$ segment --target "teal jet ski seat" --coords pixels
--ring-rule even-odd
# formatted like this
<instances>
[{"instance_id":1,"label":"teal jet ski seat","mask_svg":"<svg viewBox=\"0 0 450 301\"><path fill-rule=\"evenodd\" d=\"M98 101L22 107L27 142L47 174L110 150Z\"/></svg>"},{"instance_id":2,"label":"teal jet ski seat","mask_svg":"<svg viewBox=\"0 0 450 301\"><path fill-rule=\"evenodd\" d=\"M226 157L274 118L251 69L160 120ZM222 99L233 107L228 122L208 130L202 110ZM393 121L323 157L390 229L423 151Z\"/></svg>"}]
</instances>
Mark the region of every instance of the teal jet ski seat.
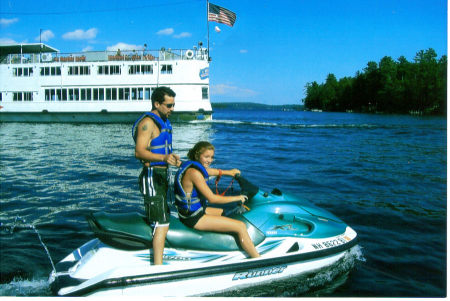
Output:
<instances>
[{"instance_id":1,"label":"teal jet ski seat","mask_svg":"<svg viewBox=\"0 0 450 301\"><path fill-rule=\"evenodd\" d=\"M140 250L152 248L152 238L151 234L153 230L144 216L136 212L128 213L112 213L99 212L92 213L86 217L90 227L96 236L104 243L119 249L128 250ZM166 238L166 247L193 250L228 251L240 250L236 237L228 233L221 233L206 231L199 231L188 227L181 223L178 218L171 216L169 231ZM240 220L246 224L248 232L255 246L262 242L265 237L263 233L241 215L233 215L232 218Z\"/></svg>"}]
</instances>

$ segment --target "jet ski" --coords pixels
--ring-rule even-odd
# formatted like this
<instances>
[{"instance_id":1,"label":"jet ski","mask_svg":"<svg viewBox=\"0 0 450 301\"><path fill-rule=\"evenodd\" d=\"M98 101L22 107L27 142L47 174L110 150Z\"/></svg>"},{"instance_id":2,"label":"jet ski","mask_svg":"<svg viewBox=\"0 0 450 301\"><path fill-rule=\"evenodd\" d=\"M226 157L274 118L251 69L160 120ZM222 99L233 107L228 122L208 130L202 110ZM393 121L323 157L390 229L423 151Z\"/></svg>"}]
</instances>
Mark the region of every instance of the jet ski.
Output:
<instances>
[{"instance_id":1,"label":"jet ski","mask_svg":"<svg viewBox=\"0 0 450 301\"><path fill-rule=\"evenodd\" d=\"M235 178L239 183L240 189L239 193L249 196L244 206L236 206L237 210L231 210L231 217L243 221L246 225L250 236L261 257L249 259L232 234L200 231L187 227L179 221L175 207L172 208L170 226L166 239L162 265L153 265L152 254L152 229L145 217L138 212L124 213L112 213L98 212L90 214L86 219L96 238L81 246L59 262L51 273L49 279L53 293L59 296L104 296L113 295L178 296L218 296L238 294L251 287L262 286L278 281L282 281L309 274L334 265L350 253L353 248L357 248L358 238L355 231L334 215L294 196L276 189L269 193L262 191L240 175Z\"/></svg>"}]
</instances>

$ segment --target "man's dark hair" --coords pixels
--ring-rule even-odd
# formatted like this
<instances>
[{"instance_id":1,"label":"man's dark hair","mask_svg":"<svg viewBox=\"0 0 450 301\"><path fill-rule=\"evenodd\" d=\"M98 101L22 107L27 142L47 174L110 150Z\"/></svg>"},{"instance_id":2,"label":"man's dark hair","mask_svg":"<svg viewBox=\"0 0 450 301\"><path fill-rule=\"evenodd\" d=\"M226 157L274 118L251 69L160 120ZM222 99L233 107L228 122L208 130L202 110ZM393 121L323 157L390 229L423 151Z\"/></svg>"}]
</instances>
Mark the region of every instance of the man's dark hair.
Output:
<instances>
[{"instance_id":1,"label":"man's dark hair","mask_svg":"<svg viewBox=\"0 0 450 301\"><path fill-rule=\"evenodd\" d=\"M171 97L175 97L177 95L176 94L173 90L168 87L164 86L161 86L153 90L151 97L153 110L155 108L154 103L157 102L160 104L161 104L165 101L164 97L166 95Z\"/></svg>"}]
</instances>

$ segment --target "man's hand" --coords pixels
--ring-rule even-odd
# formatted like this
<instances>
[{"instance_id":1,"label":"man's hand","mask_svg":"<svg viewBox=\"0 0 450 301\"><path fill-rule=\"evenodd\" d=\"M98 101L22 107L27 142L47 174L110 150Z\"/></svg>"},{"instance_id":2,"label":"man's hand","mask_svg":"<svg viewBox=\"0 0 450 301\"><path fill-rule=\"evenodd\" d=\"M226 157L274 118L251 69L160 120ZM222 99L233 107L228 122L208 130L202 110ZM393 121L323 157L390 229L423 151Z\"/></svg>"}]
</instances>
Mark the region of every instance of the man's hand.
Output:
<instances>
[{"instance_id":1,"label":"man's hand","mask_svg":"<svg viewBox=\"0 0 450 301\"><path fill-rule=\"evenodd\" d=\"M181 164L180 157L177 155L173 153L164 156L164 162L168 163L169 165L178 166Z\"/></svg>"}]
</instances>

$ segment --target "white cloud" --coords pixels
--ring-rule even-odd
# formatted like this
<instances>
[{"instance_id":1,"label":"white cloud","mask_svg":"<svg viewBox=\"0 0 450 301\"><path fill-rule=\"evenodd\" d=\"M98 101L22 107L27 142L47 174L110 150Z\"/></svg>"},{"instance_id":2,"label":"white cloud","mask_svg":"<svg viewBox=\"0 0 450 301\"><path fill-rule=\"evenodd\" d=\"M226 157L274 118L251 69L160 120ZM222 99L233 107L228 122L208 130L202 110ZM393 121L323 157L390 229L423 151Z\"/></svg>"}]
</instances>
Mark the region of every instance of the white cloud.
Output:
<instances>
[{"instance_id":1,"label":"white cloud","mask_svg":"<svg viewBox=\"0 0 450 301\"><path fill-rule=\"evenodd\" d=\"M172 28L168 28L160 30L156 33L159 35L172 35L174 33L174 29Z\"/></svg>"},{"instance_id":2,"label":"white cloud","mask_svg":"<svg viewBox=\"0 0 450 301\"><path fill-rule=\"evenodd\" d=\"M93 49L93 47L92 46L88 46L82 49L83 52L88 51L92 51Z\"/></svg>"},{"instance_id":3,"label":"white cloud","mask_svg":"<svg viewBox=\"0 0 450 301\"><path fill-rule=\"evenodd\" d=\"M191 33L187 32L182 32L182 33L174 35L173 37L179 39L177 38L182 38L191 37L192 35Z\"/></svg>"},{"instance_id":4,"label":"white cloud","mask_svg":"<svg viewBox=\"0 0 450 301\"><path fill-rule=\"evenodd\" d=\"M81 29L78 29L72 32L68 32L63 35L63 39L70 40L78 40L93 39L97 36L98 32L98 29L96 28L92 28L85 31Z\"/></svg>"},{"instance_id":5,"label":"white cloud","mask_svg":"<svg viewBox=\"0 0 450 301\"><path fill-rule=\"evenodd\" d=\"M156 33L157 35L172 36L172 37L177 39L190 37L193 35L189 32L182 32L178 34L174 34L174 32L175 32L173 28L166 28L160 30Z\"/></svg>"},{"instance_id":6,"label":"white cloud","mask_svg":"<svg viewBox=\"0 0 450 301\"><path fill-rule=\"evenodd\" d=\"M0 45L6 45L17 44L17 42L9 38L0 38Z\"/></svg>"},{"instance_id":7,"label":"white cloud","mask_svg":"<svg viewBox=\"0 0 450 301\"><path fill-rule=\"evenodd\" d=\"M241 48L240 53L248 53L248 50L246 49L242 49Z\"/></svg>"},{"instance_id":8,"label":"white cloud","mask_svg":"<svg viewBox=\"0 0 450 301\"><path fill-rule=\"evenodd\" d=\"M40 41L44 42L48 41L54 37L55 36L51 30L46 30L42 32L41 35L36 37L35 40L36 41Z\"/></svg>"},{"instance_id":9,"label":"white cloud","mask_svg":"<svg viewBox=\"0 0 450 301\"><path fill-rule=\"evenodd\" d=\"M211 94L218 95L227 96L246 97L252 97L258 95L258 92L255 91L250 89L242 88L235 86L228 85L224 84L218 84L216 85L211 85Z\"/></svg>"},{"instance_id":10,"label":"white cloud","mask_svg":"<svg viewBox=\"0 0 450 301\"><path fill-rule=\"evenodd\" d=\"M107 51L116 51L120 49L121 50L143 50L144 48L144 46L135 45L131 44L128 44L120 42L115 45L107 47Z\"/></svg>"},{"instance_id":11,"label":"white cloud","mask_svg":"<svg viewBox=\"0 0 450 301\"><path fill-rule=\"evenodd\" d=\"M0 18L0 25L4 26L8 26L19 21L19 19L18 18L14 18L10 19Z\"/></svg>"}]
</instances>

